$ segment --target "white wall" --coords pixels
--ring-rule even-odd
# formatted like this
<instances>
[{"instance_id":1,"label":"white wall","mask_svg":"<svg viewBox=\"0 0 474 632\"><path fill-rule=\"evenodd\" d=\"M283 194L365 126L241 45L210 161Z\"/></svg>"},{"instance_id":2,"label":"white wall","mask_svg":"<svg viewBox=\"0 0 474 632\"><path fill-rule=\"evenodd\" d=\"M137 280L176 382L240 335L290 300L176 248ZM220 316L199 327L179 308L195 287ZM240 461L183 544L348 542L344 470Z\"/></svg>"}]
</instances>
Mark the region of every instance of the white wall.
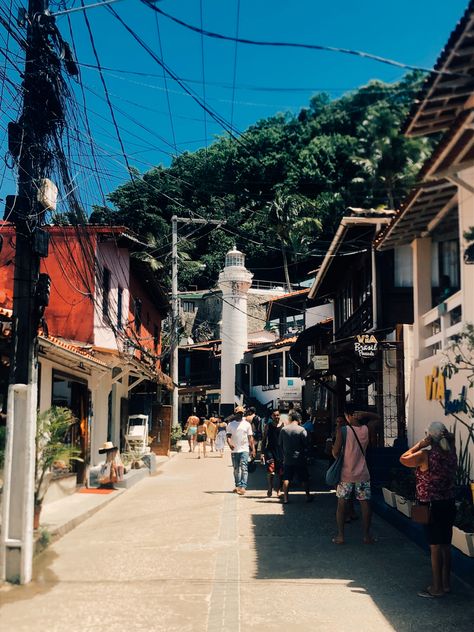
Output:
<instances>
[{"instance_id":1,"label":"white wall","mask_svg":"<svg viewBox=\"0 0 474 632\"><path fill-rule=\"evenodd\" d=\"M285 401L300 402L302 398L302 379L297 377L287 378L280 378L279 388L264 391L264 386L251 386L251 396L255 398L263 405L265 405L272 401L273 401L276 406L277 400ZM288 386L288 381L292 381L292 385Z\"/></svg>"},{"instance_id":2,"label":"white wall","mask_svg":"<svg viewBox=\"0 0 474 632\"><path fill-rule=\"evenodd\" d=\"M123 289L122 302L122 322L124 327L128 320L130 300L129 285L130 274L129 269L129 253L127 249L118 248L116 244L111 242L98 243L97 255L98 265L96 284L96 292L94 314L94 344L99 347L113 349L117 349L117 342L113 331L103 318L102 311L102 274L104 265L110 272L109 314L113 324L117 323L118 286Z\"/></svg>"},{"instance_id":3,"label":"white wall","mask_svg":"<svg viewBox=\"0 0 474 632\"><path fill-rule=\"evenodd\" d=\"M472 192L461 186L458 187L459 228L461 268L461 286L463 293L463 302L462 306L463 314L463 321L474 323L474 264L465 264L463 258L464 251L468 244L464 238L464 233L474 226L474 200ZM462 171L457 175L465 182L472 187L474 186L474 167Z\"/></svg>"},{"instance_id":4,"label":"white wall","mask_svg":"<svg viewBox=\"0 0 474 632\"><path fill-rule=\"evenodd\" d=\"M103 460L97 451L107 439L108 407L108 394L112 388L110 371L93 370L90 376L81 371L77 371L72 368L45 358L40 358L41 372L41 379L39 397L39 411L43 412L51 407L52 397L52 374L55 369L65 374L85 380L92 395L92 409L91 432L91 464L94 465ZM115 394L116 404L113 425L113 441L119 441L120 423L120 397L127 397L127 385L117 385Z\"/></svg>"},{"instance_id":5,"label":"white wall","mask_svg":"<svg viewBox=\"0 0 474 632\"><path fill-rule=\"evenodd\" d=\"M333 303L326 303L328 304L321 305L307 309L305 313L306 322L305 323L305 327L308 328L317 324L325 319L333 317Z\"/></svg>"},{"instance_id":6,"label":"white wall","mask_svg":"<svg viewBox=\"0 0 474 632\"><path fill-rule=\"evenodd\" d=\"M412 382L412 403L408 427L408 439L410 446L425 436L426 429L432 421L441 421L452 431L456 424L456 444L459 451L460 441L465 445L469 434L468 429L461 423L456 421L452 415L446 415L441 404L438 400L429 400L426 395L425 378L432 375L433 369L441 367L446 358L445 354L439 353L434 356L424 359L415 364ZM454 400L458 398L463 386L467 386L464 374L459 374L445 380L446 388L452 392L451 399ZM470 478L474 478L474 444L471 440L470 447L471 460L473 464ZM467 398L472 405L474 401L474 388L467 388ZM473 421L464 414L459 412L458 416L466 423L472 425Z\"/></svg>"}]
</instances>

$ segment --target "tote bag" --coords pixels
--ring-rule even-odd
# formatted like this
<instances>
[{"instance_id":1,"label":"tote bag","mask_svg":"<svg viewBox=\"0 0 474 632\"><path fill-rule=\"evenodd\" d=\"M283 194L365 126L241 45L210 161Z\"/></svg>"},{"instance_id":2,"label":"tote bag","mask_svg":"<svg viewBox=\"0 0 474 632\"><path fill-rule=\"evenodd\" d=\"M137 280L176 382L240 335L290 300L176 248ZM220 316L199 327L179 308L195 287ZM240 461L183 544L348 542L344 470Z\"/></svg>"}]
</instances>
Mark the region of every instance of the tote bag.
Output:
<instances>
[{"instance_id":1,"label":"tote bag","mask_svg":"<svg viewBox=\"0 0 474 632\"><path fill-rule=\"evenodd\" d=\"M341 429L342 437L343 442L341 450L338 456L332 465L328 469L326 473L326 484L331 487L338 485L340 481L343 462L344 456L344 450L346 438L347 429L344 425Z\"/></svg>"}]
</instances>

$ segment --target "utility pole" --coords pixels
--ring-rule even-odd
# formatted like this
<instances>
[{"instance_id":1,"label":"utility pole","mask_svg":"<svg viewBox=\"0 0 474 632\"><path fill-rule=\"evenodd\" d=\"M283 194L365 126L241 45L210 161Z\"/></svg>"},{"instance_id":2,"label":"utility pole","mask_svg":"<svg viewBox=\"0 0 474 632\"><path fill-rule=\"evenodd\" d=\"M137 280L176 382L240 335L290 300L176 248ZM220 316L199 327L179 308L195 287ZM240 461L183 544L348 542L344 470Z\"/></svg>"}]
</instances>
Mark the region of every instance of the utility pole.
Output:
<instances>
[{"instance_id":1,"label":"utility pole","mask_svg":"<svg viewBox=\"0 0 474 632\"><path fill-rule=\"evenodd\" d=\"M171 339L171 368L173 385L172 400L172 427L176 427L179 425L178 414L178 400L179 378L178 374L179 322L178 280L178 253L177 249L178 239L178 223L212 225L222 225L226 222L218 220L210 220L202 218L191 218L179 217L175 215L171 218L172 226L172 316Z\"/></svg>"},{"instance_id":2,"label":"utility pole","mask_svg":"<svg viewBox=\"0 0 474 632\"><path fill-rule=\"evenodd\" d=\"M32 576L36 417L37 411L37 330L42 311L48 300L49 282L47 275L40 275L40 257L47 256L48 234L39 227L44 223L45 210L55 204L46 202L45 187L51 192L58 189L47 179L51 158L48 142L63 119L62 108L59 97L60 83L57 79L61 63L51 39L58 34L54 21L48 11L48 0L29 0L25 14L26 30L26 50L23 80L23 105L20 121L9 124L9 148L18 165L18 191L16 196L7 196L5 218L15 223L15 264L13 298L13 336L7 416L7 429L2 516L2 534L0 544L0 579L23 584L29 582Z\"/></svg>"}]
</instances>

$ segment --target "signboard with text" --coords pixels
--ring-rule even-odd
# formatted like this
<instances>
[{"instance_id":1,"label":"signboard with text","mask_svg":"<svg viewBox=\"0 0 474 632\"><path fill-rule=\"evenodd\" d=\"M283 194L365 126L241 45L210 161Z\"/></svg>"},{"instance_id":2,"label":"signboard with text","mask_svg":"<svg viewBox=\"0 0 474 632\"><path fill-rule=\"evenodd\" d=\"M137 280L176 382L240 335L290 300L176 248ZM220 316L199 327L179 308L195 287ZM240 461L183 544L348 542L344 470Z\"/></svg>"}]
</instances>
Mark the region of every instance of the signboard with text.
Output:
<instances>
[{"instance_id":1,"label":"signboard with text","mask_svg":"<svg viewBox=\"0 0 474 632\"><path fill-rule=\"evenodd\" d=\"M312 357L313 368L316 370L329 370L329 356L327 355L316 355Z\"/></svg>"},{"instance_id":2,"label":"signboard with text","mask_svg":"<svg viewBox=\"0 0 474 632\"><path fill-rule=\"evenodd\" d=\"M280 378L280 387L279 391L278 396L281 400L287 400L291 401L296 400L301 400L302 394L302 383L300 378Z\"/></svg>"},{"instance_id":3,"label":"signboard with text","mask_svg":"<svg viewBox=\"0 0 474 632\"><path fill-rule=\"evenodd\" d=\"M378 342L376 337L372 334L360 334L355 336L354 351L362 358L375 358L378 347Z\"/></svg>"}]
</instances>

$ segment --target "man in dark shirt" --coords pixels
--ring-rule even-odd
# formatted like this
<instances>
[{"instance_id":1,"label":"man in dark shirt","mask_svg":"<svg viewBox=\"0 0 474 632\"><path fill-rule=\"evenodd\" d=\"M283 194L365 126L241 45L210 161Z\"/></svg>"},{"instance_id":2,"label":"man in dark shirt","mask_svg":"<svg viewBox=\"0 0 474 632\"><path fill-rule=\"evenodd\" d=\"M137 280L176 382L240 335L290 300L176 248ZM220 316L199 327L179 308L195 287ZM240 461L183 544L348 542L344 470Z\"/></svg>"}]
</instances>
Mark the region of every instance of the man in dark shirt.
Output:
<instances>
[{"instance_id":1,"label":"man in dark shirt","mask_svg":"<svg viewBox=\"0 0 474 632\"><path fill-rule=\"evenodd\" d=\"M283 477L283 504L287 504L289 487L295 476L304 484L307 502L313 501L313 497L310 493L309 482L309 475L306 462L307 435L306 431L301 425L301 415L297 412L293 410L288 414L289 421L288 425L282 428L280 432L279 442L282 449L284 466Z\"/></svg>"},{"instance_id":2,"label":"man in dark shirt","mask_svg":"<svg viewBox=\"0 0 474 632\"><path fill-rule=\"evenodd\" d=\"M268 483L267 496L272 497L274 482L276 475L276 484L275 489L278 496L282 487L283 460L281 446L280 448L279 437L283 425L280 419L280 414L278 410L273 410L270 421L265 426L263 432L261 462L267 467L267 479Z\"/></svg>"}]
</instances>

